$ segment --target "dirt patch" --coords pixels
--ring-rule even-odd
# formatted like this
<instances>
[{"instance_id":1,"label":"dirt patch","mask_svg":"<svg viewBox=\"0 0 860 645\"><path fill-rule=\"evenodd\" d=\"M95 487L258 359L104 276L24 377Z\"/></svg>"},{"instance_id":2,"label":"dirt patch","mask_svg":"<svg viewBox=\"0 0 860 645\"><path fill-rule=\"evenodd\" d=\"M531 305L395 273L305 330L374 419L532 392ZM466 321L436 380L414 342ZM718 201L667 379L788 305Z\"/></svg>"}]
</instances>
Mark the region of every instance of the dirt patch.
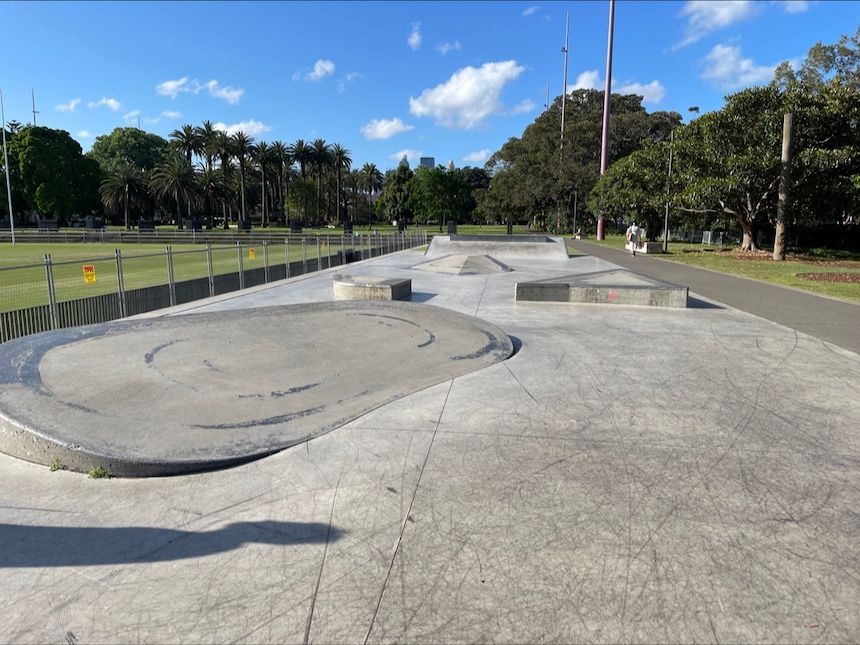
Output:
<instances>
[{"instance_id":1,"label":"dirt patch","mask_svg":"<svg viewBox=\"0 0 860 645\"><path fill-rule=\"evenodd\" d=\"M797 253L786 253L785 258L785 262L795 262L813 265L817 267L852 269L860 269L860 261L854 260L845 260L825 259L813 257L805 254ZM728 250L722 250L717 253L722 256L728 256L740 261L772 261L772 251L742 252L732 248ZM841 280L844 281L853 282L856 280Z\"/></svg>"},{"instance_id":2,"label":"dirt patch","mask_svg":"<svg viewBox=\"0 0 860 645\"><path fill-rule=\"evenodd\" d=\"M860 273L836 272L822 272L818 273L801 273L797 274L798 277L814 281L848 283L855 283L860 284Z\"/></svg>"}]
</instances>

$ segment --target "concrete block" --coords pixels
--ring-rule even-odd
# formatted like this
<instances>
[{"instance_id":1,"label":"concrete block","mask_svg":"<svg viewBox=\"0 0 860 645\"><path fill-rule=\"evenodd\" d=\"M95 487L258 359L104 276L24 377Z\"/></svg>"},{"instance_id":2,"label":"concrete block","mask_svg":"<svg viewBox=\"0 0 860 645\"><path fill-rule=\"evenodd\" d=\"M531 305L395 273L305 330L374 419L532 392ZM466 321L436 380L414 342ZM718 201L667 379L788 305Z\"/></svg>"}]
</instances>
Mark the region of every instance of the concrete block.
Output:
<instances>
[{"instance_id":1,"label":"concrete block","mask_svg":"<svg viewBox=\"0 0 860 645\"><path fill-rule=\"evenodd\" d=\"M405 300L411 296L411 279L391 278L383 278L371 276L355 276L336 274L333 278L333 292L335 300Z\"/></svg>"}]
</instances>

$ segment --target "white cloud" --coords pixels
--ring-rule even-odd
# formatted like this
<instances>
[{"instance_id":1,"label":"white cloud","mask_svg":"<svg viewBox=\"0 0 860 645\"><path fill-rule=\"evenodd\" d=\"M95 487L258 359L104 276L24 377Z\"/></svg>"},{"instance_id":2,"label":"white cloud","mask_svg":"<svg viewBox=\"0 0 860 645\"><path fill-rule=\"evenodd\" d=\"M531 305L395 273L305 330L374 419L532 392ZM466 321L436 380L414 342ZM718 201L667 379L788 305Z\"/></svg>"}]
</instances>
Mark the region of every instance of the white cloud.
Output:
<instances>
[{"instance_id":1,"label":"white cloud","mask_svg":"<svg viewBox=\"0 0 860 645\"><path fill-rule=\"evenodd\" d=\"M787 13L793 14L806 12L810 7L810 2L807 0L787 0L777 3L782 6Z\"/></svg>"},{"instance_id":2,"label":"white cloud","mask_svg":"<svg viewBox=\"0 0 860 645\"><path fill-rule=\"evenodd\" d=\"M190 79L186 76L179 79L164 81L156 86L156 93L175 99L178 94L185 93L198 94L205 87L210 95L216 98L220 98L232 105L238 104L244 93L243 89L220 85L217 80L211 80L204 84L196 79Z\"/></svg>"},{"instance_id":3,"label":"white cloud","mask_svg":"<svg viewBox=\"0 0 860 645\"><path fill-rule=\"evenodd\" d=\"M211 96L225 100L229 105L237 105L244 93L244 90L240 88L234 88L227 86L223 86L219 85L218 81L213 79L206 84L208 91Z\"/></svg>"},{"instance_id":4,"label":"white cloud","mask_svg":"<svg viewBox=\"0 0 860 645\"><path fill-rule=\"evenodd\" d=\"M410 164L416 164L423 155L423 152L419 150L408 149L404 149L389 155L389 159L390 159L400 162L405 155Z\"/></svg>"},{"instance_id":5,"label":"white cloud","mask_svg":"<svg viewBox=\"0 0 860 645\"><path fill-rule=\"evenodd\" d=\"M340 93L344 93L346 90L348 84L363 77L361 73L355 72L349 72L339 79L338 84L337 91Z\"/></svg>"},{"instance_id":6,"label":"white cloud","mask_svg":"<svg viewBox=\"0 0 860 645\"><path fill-rule=\"evenodd\" d=\"M166 110L161 112L161 116L170 119L178 119L182 117L182 112Z\"/></svg>"},{"instance_id":7,"label":"white cloud","mask_svg":"<svg viewBox=\"0 0 860 645\"><path fill-rule=\"evenodd\" d=\"M162 120L161 119L160 117L144 117L143 120L144 123L149 125L153 125L158 123Z\"/></svg>"},{"instance_id":8,"label":"white cloud","mask_svg":"<svg viewBox=\"0 0 860 645\"><path fill-rule=\"evenodd\" d=\"M304 73L300 71L295 72L292 76L293 81L303 80L311 82L319 82L324 78L334 73L335 69L335 64L330 60L324 59L320 59L315 62L313 69Z\"/></svg>"},{"instance_id":9,"label":"white cloud","mask_svg":"<svg viewBox=\"0 0 860 645\"><path fill-rule=\"evenodd\" d=\"M462 44L458 41L454 41L453 43L443 42L437 43L435 47L437 51L444 55L451 51L458 51L462 49Z\"/></svg>"},{"instance_id":10,"label":"white cloud","mask_svg":"<svg viewBox=\"0 0 860 645\"><path fill-rule=\"evenodd\" d=\"M688 19L684 31L684 38L673 46L672 50L677 50L700 40L710 33L752 16L757 10L756 5L750 0L689 0L680 12L680 16Z\"/></svg>"},{"instance_id":11,"label":"white cloud","mask_svg":"<svg viewBox=\"0 0 860 645\"><path fill-rule=\"evenodd\" d=\"M660 103L665 95L665 87L658 80L654 80L646 84L635 82L620 83L614 91L619 94L635 94L643 97L643 104L655 105Z\"/></svg>"},{"instance_id":12,"label":"white cloud","mask_svg":"<svg viewBox=\"0 0 860 645\"><path fill-rule=\"evenodd\" d=\"M113 111L119 111L121 108L121 103L115 99L111 98L104 97L98 101L88 103L88 107L93 108L102 106L106 106Z\"/></svg>"},{"instance_id":13,"label":"white cloud","mask_svg":"<svg viewBox=\"0 0 860 645\"><path fill-rule=\"evenodd\" d=\"M271 130L271 127L252 118L248 120L229 125L222 122L218 122L213 125L214 129L223 131L230 135L232 135L239 131L241 131L250 136L255 137Z\"/></svg>"},{"instance_id":14,"label":"white cloud","mask_svg":"<svg viewBox=\"0 0 860 645\"><path fill-rule=\"evenodd\" d=\"M511 109L511 114L520 114L529 112L533 111L536 105L531 99L525 99Z\"/></svg>"},{"instance_id":15,"label":"white cloud","mask_svg":"<svg viewBox=\"0 0 860 645\"><path fill-rule=\"evenodd\" d=\"M717 44L705 57L706 66L702 74L702 78L713 83L724 90L734 90L772 80L776 65L767 66L756 64L751 58L743 58L740 47Z\"/></svg>"},{"instance_id":16,"label":"white cloud","mask_svg":"<svg viewBox=\"0 0 860 645\"><path fill-rule=\"evenodd\" d=\"M188 77L184 77L174 80L168 80L161 83L156 86L156 91L159 95L168 96L174 100L179 93L187 92L195 94L199 93L201 87L198 81L189 81Z\"/></svg>"},{"instance_id":17,"label":"white cloud","mask_svg":"<svg viewBox=\"0 0 860 645\"><path fill-rule=\"evenodd\" d=\"M413 22L411 26L411 31L407 39L408 44L413 50L417 50L420 46L422 42L422 38L420 30L421 22Z\"/></svg>"},{"instance_id":18,"label":"white cloud","mask_svg":"<svg viewBox=\"0 0 860 645\"><path fill-rule=\"evenodd\" d=\"M580 89L603 89L604 84L600 80L600 73L596 70L586 70L578 75L576 80L573 85L568 87L568 93L573 90Z\"/></svg>"},{"instance_id":19,"label":"white cloud","mask_svg":"<svg viewBox=\"0 0 860 645\"><path fill-rule=\"evenodd\" d=\"M406 124L399 118L391 119L374 119L361 128L362 135L367 139L387 139L403 132L412 130L413 126Z\"/></svg>"},{"instance_id":20,"label":"white cloud","mask_svg":"<svg viewBox=\"0 0 860 645\"><path fill-rule=\"evenodd\" d=\"M481 150L472 152L463 157L463 162L470 163L478 163L483 164L490 157L492 153L489 149L481 149Z\"/></svg>"},{"instance_id":21,"label":"white cloud","mask_svg":"<svg viewBox=\"0 0 860 645\"><path fill-rule=\"evenodd\" d=\"M72 99L68 102L69 103L56 105L55 109L62 112L74 112L77 105L81 103L81 98L80 97Z\"/></svg>"},{"instance_id":22,"label":"white cloud","mask_svg":"<svg viewBox=\"0 0 860 645\"><path fill-rule=\"evenodd\" d=\"M93 136L91 132L85 129L77 132L76 136L79 138L84 139L90 138Z\"/></svg>"},{"instance_id":23,"label":"white cloud","mask_svg":"<svg viewBox=\"0 0 860 645\"><path fill-rule=\"evenodd\" d=\"M660 80L654 80L649 83L630 81L621 82L613 78L612 92L618 94L635 94L643 97L643 104L654 105L659 104L665 96L666 91ZM578 75L573 85L568 86L568 92L579 89L590 89L603 90L605 86L605 81L601 79L599 72L595 70L586 70Z\"/></svg>"},{"instance_id":24,"label":"white cloud","mask_svg":"<svg viewBox=\"0 0 860 645\"><path fill-rule=\"evenodd\" d=\"M449 80L431 89L425 89L418 98L410 97L410 112L416 116L430 116L434 118L437 125L458 128L469 129L481 126L486 118L492 114L500 112L504 109L499 97L505 85L519 76L526 69L514 60L500 62L486 63L479 68L468 66L459 70L452 75Z\"/></svg>"},{"instance_id":25,"label":"white cloud","mask_svg":"<svg viewBox=\"0 0 860 645\"><path fill-rule=\"evenodd\" d=\"M522 12L523 17L524 16L530 16L540 11L541 7L539 6L530 6Z\"/></svg>"}]
</instances>

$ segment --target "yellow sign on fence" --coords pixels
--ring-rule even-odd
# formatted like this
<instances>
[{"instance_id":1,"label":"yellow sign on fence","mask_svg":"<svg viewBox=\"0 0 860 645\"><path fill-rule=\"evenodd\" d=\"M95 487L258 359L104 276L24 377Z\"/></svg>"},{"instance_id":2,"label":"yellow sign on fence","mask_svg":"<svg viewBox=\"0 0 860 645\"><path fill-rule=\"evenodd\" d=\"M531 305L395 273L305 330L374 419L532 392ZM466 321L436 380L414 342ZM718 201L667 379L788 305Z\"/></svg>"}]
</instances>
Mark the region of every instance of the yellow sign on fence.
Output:
<instances>
[{"instance_id":1,"label":"yellow sign on fence","mask_svg":"<svg viewBox=\"0 0 860 645\"><path fill-rule=\"evenodd\" d=\"M250 247L248 253L248 260L252 260L256 258L256 252L254 247Z\"/></svg>"},{"instance_id":2,"label":"yellow sign on fence","mask_svg":"<svg viewBox=\"0 0 860 645\"><path fill-rule=\"evenodd\" d=\"M83 265L83 278L85 284L92 284L96 283L96 273L94 265Z\"/></svg>"}]
</instances>

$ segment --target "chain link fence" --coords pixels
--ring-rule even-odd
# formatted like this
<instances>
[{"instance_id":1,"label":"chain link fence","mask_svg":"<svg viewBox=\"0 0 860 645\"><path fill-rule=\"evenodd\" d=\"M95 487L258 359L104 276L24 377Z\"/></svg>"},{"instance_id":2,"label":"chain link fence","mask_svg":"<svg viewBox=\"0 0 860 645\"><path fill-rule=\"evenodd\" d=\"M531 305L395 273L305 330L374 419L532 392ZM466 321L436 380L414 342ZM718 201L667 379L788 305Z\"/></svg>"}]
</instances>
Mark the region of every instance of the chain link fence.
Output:
<instances>
[{"instance_id":1,"label":"chain link fence","mask_svg":"<svg viewBox=\"0 0 860 645\"><path fill-rule=\"evenodd\" d=\"M87 260L54 261L49 253L43 263L0 269L0 342L34 333L73 326L98 323L168 307L411 248L427 243L426 232L416 231L389 235L324 236L238 242L234 246L207 245L198 249L175 250L169 245L160 253L124 255L117 249L112 257L98 257Z\"/></svg>"}]
</instances>

